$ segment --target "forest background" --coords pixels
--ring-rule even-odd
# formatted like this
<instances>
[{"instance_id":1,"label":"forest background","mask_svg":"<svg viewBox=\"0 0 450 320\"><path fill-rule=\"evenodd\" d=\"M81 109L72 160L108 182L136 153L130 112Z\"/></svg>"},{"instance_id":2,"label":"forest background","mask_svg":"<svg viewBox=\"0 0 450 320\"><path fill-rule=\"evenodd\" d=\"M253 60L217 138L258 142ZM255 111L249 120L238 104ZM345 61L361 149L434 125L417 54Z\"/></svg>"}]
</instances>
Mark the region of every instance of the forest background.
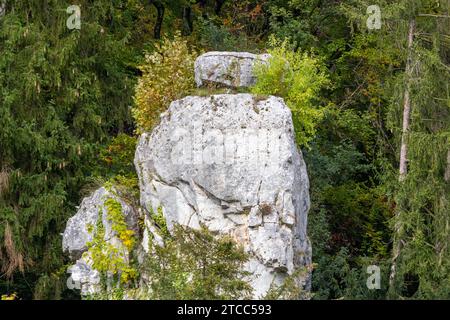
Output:
<instances>
[{"instance_id":1,"label":"forest background","mask_svg":"<svg viewBox=\"0 0 450 320\"><path fill-rule=\"evenodd\" d=\"M313 249L314 268L312 282L313 299L450 299L450 16L450 1L446 0L159 0L79 0L75 3L61 0L0 0L0 294L8 296L15 294L22 299L72 299L78 296L66 287L68 259L61 251L61 236L68 218L76 212L76 207L100 179L131 178L135 175L132 162L137 135L143 129L151 128L157 115L168 103L140 106L135 87L142 76L153 72L156 80L170 79L173 68L145 69L146 56L154 54L173 59L213 50L230 51L271 52L275 57L269 69L264 71L253 92L283 96L292 110L298 143L304 154L310 176L312 204L308 226ZM160 89L167 101L195 89L190 75L178 82L190 85ZM367 269L371 265L380 266L382 288L370 291L366 285ZM68 28L67 20L73 13L65 10L73 4L80 6L81 28ZM281 60L292 63L287 77Z\"/></svg>"}]
</instances>

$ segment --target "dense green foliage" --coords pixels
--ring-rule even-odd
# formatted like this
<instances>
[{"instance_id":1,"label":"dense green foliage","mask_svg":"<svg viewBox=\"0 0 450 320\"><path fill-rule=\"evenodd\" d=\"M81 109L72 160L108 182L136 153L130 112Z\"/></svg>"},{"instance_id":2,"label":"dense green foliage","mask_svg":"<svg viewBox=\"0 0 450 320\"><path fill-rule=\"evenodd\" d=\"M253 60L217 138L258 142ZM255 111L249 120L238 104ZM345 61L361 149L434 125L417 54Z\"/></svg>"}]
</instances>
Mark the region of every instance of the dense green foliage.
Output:
<instances>
[{"instance_id":1,"label":"dense green foliage","mask_svg":"<svg viewBox=\"0 0 450 320\"><path fill-rule=\"evenodd\" d=\"M314 137L316 133L316 128L323 118L323 106L321 106L319 92L329 83L323 65L318 60L300 52L295 52L288 48L288 42L281 43L273 38L270 44L274 49L268 51L272 56L269 60L269 65L260 64L255 71L258 81L252 89L253 93L258 94L275 95L283 98L291 110L293 115L293 120L297 138L297 143L301 146L308 146L308 144Z\"/></svg>"},{"instance_id":2,"label":"dense green foliage","mask_svg":"<svg viewBox=\"0 0 450 320\"><path fill-rule=\"evenodd\" d=\"M82 30L70 30L65 26L68 15L65 11L66 1L8 1L5 8L6 14L0 18L0 138L2 187L0 194L0 268L3 275L0 286L4 292L5 276L15 283L31 272L29 280L33 288L36 277L52 273L62 267L61 238L59 234L79 201L81 188L86 182L86 178L96 170L96 158L103 141L120 132L132 130L132 123L128 107L131 103L135 77L128 67L132 65L136 50L127 45L130 37L131 17L123 16L120 6L111 6L111 1L81 1L83 12ZM30 288L26 288L27 293L20 292L21 296L30 297Z\"/></svg>"},{"instance_id":3,"label":"dense green foliage","mask_svg":"<svg viewBox=\"0 0 450 320\"><path fill-rule=\"evenodd\" d=\"M229 237L224 236L217 238L207 229L192 230L176 225L171 235L165 231L165 244L163 248L150 239L149 250L154 253L149 255L142 267L142 271L147 275L146 279L149 290L144 295L149 299L215 299L236 299L250 297L251 288L245 279L246 274L242 267L248 258L246 253Z\"/></svg>"},{"instance_id":4,"label":"dense green foliage","mask_svg":"<svg viewBox=\"0 0 450 320\"><path fill-rule=\"evenodd\" d=\"M139 132L151 130L158 121L161 113L166 110L168 106L171 102L187 95L189 91L193 89L194 85L194 63L196 54L190 52L186 41L180 39L179 35L176 35L174 40L164 39L161 45L156 45L155 51L150 54L146 54L144 64L139 68L142 72L142 76L139 80L136 89L135 102L136 106L133 110L133 114L138 126Z\"/></svg>"},{"instance_id":5,"label":"dense green foliage","mask_svg":"<svg viewBox=\"0 0 450 320\"><path fill-rule=\"evenodd\" d=\"M59 0L32 1L10 0L0 15L0 293L2 297L37 298L70 298L74 295L64 288L68 259L62 254L60 233L89 185L108 180L123 188L132 202L136 197L137 182L132 163L136 141L135 132L151 128L172 100L191 92L193 86L192 63L197 51L224 50L261 52L271 50L273 57L269 66L257 68L258 84L251 90L258 94L275 94L283 97L293 112L297 141L302 148L310 175L312 204L308 224L313 247L312 295L316 299L450 298L450 292L450 80L450 33L449 2L445 0L377 0L381 10L381 29L369 30L367 7L375 3L367 0L269 0L129 1L81 0L82 22L80 31L66 29L67 3ZM152 298L223 298L238 297L247 293L244 283L229 281L230 277L239 277L237 266L246 259L225 238L213 244L209 233L178 230L167 248L155 248L160 262L169 262L166 269L155 263L148 265L161 281L153 281ZM381 290L368 290L366 267L377 264L381 269ZM199 256L173 253L192 249L192 238L201 239L200 248L209 262L199 268ZM405 179L399 180L399 158L402 140L407 142L408 171ZM410 130L402 132L405 91L411 96ZM196 285L188 286L180 271L187 265L192 267ZM408 33L412 20L416 24L412 47L408 49ZM205 284L228 289L223 297L208 289ZM213 253L228 259L226 265L214 257ZM116 204L109 203L111 213L117 211ZM118 230L128 237L119 222Z\"/></svg>"}]
</instances>

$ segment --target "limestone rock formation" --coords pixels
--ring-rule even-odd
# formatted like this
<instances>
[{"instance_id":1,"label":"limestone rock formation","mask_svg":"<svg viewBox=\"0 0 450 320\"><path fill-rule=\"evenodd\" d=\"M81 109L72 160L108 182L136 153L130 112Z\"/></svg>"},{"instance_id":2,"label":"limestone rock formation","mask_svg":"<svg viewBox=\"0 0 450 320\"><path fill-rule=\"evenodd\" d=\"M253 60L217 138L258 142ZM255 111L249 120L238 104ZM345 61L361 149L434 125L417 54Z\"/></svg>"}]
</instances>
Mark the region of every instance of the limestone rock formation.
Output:
<instances>
[{"instance_id":1,"label":"limestone rock formation","mask_svg":"<svg viewBox=\"0 0 450 320\"><path fill-rule=\"evenodd\" d=\"M67 223L66 228L63 234L63 251L67 251L73 259L77 259L81 257L82 253L87 250L87 243L92 241L93 232L89 232L89 226L95 227L101 213L101 221L105 229L105 233L104 240L118 247L122 244L116 236L112 228L111 222L107 215L107 211L104 203L108 198L112 198L116 200L121 204L123 213L130 229L137 230L137 215L134 209L114 193L110 192L103 187L95 191L91 196L84 198L76 214L69 219Z\"/></svg>"},{"instance_id":2,"label":"limestone rock formation","mask_svg":"<svg viewBox=\"0 0 450 320\"><path fill-rule=\"evenodd\" d=\"M208 52L198 57L195 62L195 80L198 87L211 85L231 87L235 88L240 87L248 87L254 84L256 79L252 71L256 63L267 63L270 56L267 54L257 55L245 52Z\"/></svg>"},{"instance_id":3,"label":"limestone rock formation","mask_svg":"<svg viewBox=\"0 0 450 320\"><path fill-rule=\"evenodd\" d=\"M83 200L78 212L68 222L63 237L63 248L76 262L71 268L72 280L80 286L83 294L96 292L99 273L92 269L89 255L82 256L95 231L89 232L89 226L95 226L100 220L105 228L104 240L121 250L125 249L113 230L105 205L106 198L112 198L120 203L128 228L136 231L136 235L141 235L138 258L141 263L143 256L152 254L148 245L151 237L159 246L164 246L164 239L159 235L151 214L161 210L170 232L176 223L196 229L203 225L216 234L230 235L249 253L250 259L245 267L250 273L249 280L254 290L254 298L263 298L272 284L279 285L290 275L294 275L297 285L309 290L310 283L311 247L306 231L309 206L309 182L305 163L295 141L291 112L280 97L245 94L221 94L204 97L191 96L172 102L168 110L161 115L161 123L151 132L142 134L137 145L134 162L139 179L141 208L135 209L122 200L114 190L101 188ZM213 83L215 87L246 87L254 84L253 66L259 62L266 63L269 56L230 52L210 52L199 57L195 64L195 77L198 87ZM138 230L137 216L144 222L139 226L144 230Z\"/></svg>"},{"instance_id":4,"label":"limestone rock formation","mask_svg":"<svg viewBox=\"0 0 450 320\"><path fill-rule=\"evenodd\" d=\"M100 273L96 270L92 268L91 264L87 262L82 258L76 261L74 265L70 266L67 271L70 275L70 277L67 281L67 285L69 289L79 289L83 296L99 292L100 280Z\"/></svg>"},{"instance_id":5,"label":"limestone rock formation","mask_svg":"<svg viewBox=\"0 0 450 320\"><path fill-rule=\"evenodd\" d=\"M93 269L89 257L83 257L82 254L88 250L88 243L92 241L97 227L97 223L100 221L104 228L104 240L122 252L125 260L127 259L128 252L118 237L113 229L112 222L108 215L107 208L104 202L108 199L113 199L120 203L122 210L128 229L138 232L137 219L137 214L134 208L120 198L115 190L109 191L103 187L96 190L91 196L84 198L76 214L68 220L63 236L63 250L69 253L70 257L77 262L67 270L71 275L68 285L72 284L75 288L80 289L82 294L91 294L96 292L97 285L99 284L99 273Z\"/></svg>"},{"instance_id":6,"label":"limestone rock formation","mask_svg":"<svg viewBox=\"0 0 450 320\"><path fill-rule=\"evenodd\" d=\"M150 133L142 134L138 144L135 157L135 165L140 181L141 205L149 211L162 207L169 229L176 223L197 229L202 223L214 232L232 235L238 243L242 244L252 257L246 268L252 273L251 282L254 289L255 298L262 297L273 283L278 284L297 269L310 265L311 255L310 246L306 231L309 204L309 183L305 164L294 140L291 112L281 98L255 96L248 94L226 94L206 97L189 97L173 102L166 113L162 115L161 123ZM308 275L298 279L299 283L308 286Z\"/></svg>"}]
</instances>

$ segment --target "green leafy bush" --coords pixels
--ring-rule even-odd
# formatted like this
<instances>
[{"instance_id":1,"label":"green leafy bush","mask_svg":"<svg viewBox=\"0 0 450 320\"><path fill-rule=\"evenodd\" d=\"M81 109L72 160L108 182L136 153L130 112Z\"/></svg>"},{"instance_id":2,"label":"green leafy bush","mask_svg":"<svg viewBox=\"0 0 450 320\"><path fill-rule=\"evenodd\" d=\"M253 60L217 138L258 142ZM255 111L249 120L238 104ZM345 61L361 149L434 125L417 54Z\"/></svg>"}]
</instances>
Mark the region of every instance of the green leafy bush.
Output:
<instances>
[{"instance_id":1,"label":"green leafy bush","mask_svg":"<svg viewBox=\"0 0 450 320\"><path fill-rule=\"evenodd\" d=\"M136 147L137 138L123 133L121 133L113 138L108 146L101 150L100 157L103 162L102 165L106 164L105 172L104 175L112 175L117 174L124 175L134 173L134 167L133 163Z\"/></svg>"},{"instance_id":2,"label":"green leafy bush","mask_svg":"<svg viewBox=\"0 0 450 320\"><path fill-rule=\"evenodd\" d=\"M217 237L204 227L198 231L178 225L175 225L171 235L165 237L165 246L161 247L150 241L150 250L154 253L149 255L145 262L142 270L145 275L149 289L144 298L151 299L231 299L250 298L251 288L244 278L249 274L243 270L243 265L249 259L242 247L237 246L233 239L227 236Z\"/></svg>"},{"instance_id":3,"label":"green leafy bush","mask_svg":"<svg viewBox=\"0 0 450 320\"><path fill-rule=\"evenodd\" d=\"M181 39L180 35L176 35L173 40L168 39L164 39L161 44L156 44L155 52L145 54L145 61L140 67L142 74L136 87L135 100L136 107L133 110L133 115L137 123L139 132L150 130L157 124L161 112L165 111L171 102L184 96L194 87L194 62L196 57L196 53L191 51L188 46L187 41Z\"/></svg>"},{"instance_id":4,"label":"green leafy bush","mask_svg":"<svg viewBox=\"0 0 450 320\"><path fill-rule=\"evenodd\" d=\"M124 290L132 285L132 281L138 277L138 272L133 266L130 260L131 254L136 242L136 236L133 230L128 229L122 209L121 203L117 200L113 198L106 198L104 204L107 214L107 219L110 221L112 230L120 241L123 247L118 247L104 240L105 234L105 228L102 222L102 215L99 215L95 228L92 225L88 226L88 230L93 236L92 241L87 243L88 250L83 255L84 259L92 264L92 268L98 271L101 277L100 287L100 291L89 297L93 299L122 299Z\"/></svg>"},{"instance_id":5,"label":"green leafy bush","mask_svg":"<svg viewBox=\"0 0 450 320\"><path fill-rule=\"evenodd\" d=\"M273 48L269 52L272 56L269 60L269 65L261 64L255 67L255 74L257 77L257 82L252 89L252 93L257 94L268 94L282 97L292 111L297 141L302 146L308 146L308 144L315 136L317 126L323 118L323 108L320 95L321 90L329 84L328 76L320 60L306 53L296 52L289 49L287 41L281 42L272 37L270 43Z\"/></svg>"}]
</instances>

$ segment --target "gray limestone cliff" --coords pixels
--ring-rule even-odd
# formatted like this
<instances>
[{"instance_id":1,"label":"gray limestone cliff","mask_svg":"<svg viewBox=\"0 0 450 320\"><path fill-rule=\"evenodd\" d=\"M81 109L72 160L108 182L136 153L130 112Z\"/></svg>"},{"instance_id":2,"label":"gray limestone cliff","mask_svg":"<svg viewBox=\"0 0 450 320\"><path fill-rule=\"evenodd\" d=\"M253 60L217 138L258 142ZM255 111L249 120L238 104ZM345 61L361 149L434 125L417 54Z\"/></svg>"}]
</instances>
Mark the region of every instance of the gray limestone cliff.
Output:
<instances>
[{"instance_id":1,"label":"gray limestone cliff","mask_svg":"<svg viewBox=\"0 0 450 320\"><path fill-rule=\"evenodd\" d=\"M309 182L306 165L295 141L291 112L282 99L274 96L260 96L248 94L221 94L204 97L190 96L172 102L153 131L141 134L136 150L134 163L139 178L140 200L141 209L135 210L122 201L123 214L130 228L136 228L136 211L143 218L141 246L144 252L148 251L146 244L151 233L161 245L163 241L155 232L149 213L161 209L170 231L176 223L198 229L202 224L216 234L230 235L243 246L250 258L244 269L250 272L249 281L254 290L254 298L262 298L273 284L281 284L286 277L295 274L297 284L308 291L310 286L311 247L307 234L307 220L310 203L309 194ZM199 56L195 65L197 86L212 82L226 86L249 86L255 82L252 69L257 60L267 61L268 55L257 56L245 53L220 53L214 52ZM90 197L85 198L76 215L69 220L63 239L63 248L77 260L85 249L90 237L86 226L97 220L104 204L103 200L105 191L102 187ZM90 265L85 261L78 261L75 267L92 276L90 268L77 268L77 265ZM114 242L114 235L110 233L107 240L120 248L120 243ZM295 273L303 269L307 272ZM229 68L234 64L240 67Z\"/></svg>"}]
</instances>

